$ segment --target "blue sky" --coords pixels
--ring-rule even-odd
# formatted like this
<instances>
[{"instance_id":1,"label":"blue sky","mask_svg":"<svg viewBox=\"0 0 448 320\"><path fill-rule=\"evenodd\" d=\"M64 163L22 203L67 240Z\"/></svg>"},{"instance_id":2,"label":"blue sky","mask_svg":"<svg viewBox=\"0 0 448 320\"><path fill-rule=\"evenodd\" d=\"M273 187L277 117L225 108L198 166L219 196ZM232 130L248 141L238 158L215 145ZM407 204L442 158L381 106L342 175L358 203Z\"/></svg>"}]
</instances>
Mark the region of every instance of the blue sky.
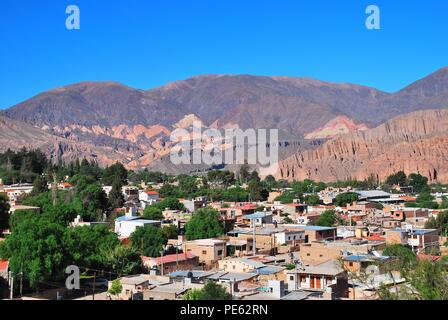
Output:
<instances>
[{"instance_id":1,"label":"blue sky","mask_svg":"<svg viewBox=\"0 0 448 320\"><path fill-rule=\"evenodd\" d=\"M350 82L372 86L387 91L394 91L448 64L448 1L442 0L333 0L169 0L108 0L28 0L3 1L0 5L0 108L6 108L44 91L60 86L88 80L114 80L136 88L147 89L199 74L237 74L303 76L338 82ZM78 5L81 12L81 31L70 31L65 28L65 8L72 3ZM365 9L372 3L381 8L381 31L367 30L365 26Z\"/></svg>"}]
</instances>

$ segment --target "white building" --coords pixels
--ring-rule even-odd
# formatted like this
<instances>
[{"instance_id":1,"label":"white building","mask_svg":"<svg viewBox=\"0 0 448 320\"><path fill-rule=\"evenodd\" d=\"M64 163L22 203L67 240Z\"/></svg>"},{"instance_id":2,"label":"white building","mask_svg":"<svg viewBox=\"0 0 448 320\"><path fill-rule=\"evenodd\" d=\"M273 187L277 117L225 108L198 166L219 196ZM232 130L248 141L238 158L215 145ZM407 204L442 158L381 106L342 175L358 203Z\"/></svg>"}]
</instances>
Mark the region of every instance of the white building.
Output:
<instances>
[{"instance_id":1,"label":"white building","mask_svg":"<svg viewBox=\"0 0 448 320\"><path fill-rule=\"evenodd\" d=\"M141 217L135 217L123 216L115 219L115 232L119 237L126 238L131 236L131 235L137 228L146 226L147 225L152 225L156 227L161 227L161 221L150 220L144 219Z\"/></svg>"}]
</instances>

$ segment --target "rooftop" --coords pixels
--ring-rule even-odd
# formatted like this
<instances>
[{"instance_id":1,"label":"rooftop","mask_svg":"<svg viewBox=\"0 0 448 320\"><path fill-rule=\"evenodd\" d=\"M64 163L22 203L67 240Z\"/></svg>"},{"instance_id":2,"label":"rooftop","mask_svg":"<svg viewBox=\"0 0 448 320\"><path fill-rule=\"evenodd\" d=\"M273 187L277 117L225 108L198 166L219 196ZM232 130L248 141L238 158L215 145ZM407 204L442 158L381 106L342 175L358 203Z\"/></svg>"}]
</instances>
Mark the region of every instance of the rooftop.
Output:
<instances>
[{"instance_id":1,"label":"rooftop","mask_svg":"<svg viewBox=\"0 0 448 320\"><path fill-rule=\"evenodd\" d=\"M308 274L325 275L334 276L338 275L344 272L344 271L338 260L330 260L328 261L318 265L312 266L307 266L302 269L304 270L295 270L289 271L295 273Z\"/></svg>"}]
</instances>

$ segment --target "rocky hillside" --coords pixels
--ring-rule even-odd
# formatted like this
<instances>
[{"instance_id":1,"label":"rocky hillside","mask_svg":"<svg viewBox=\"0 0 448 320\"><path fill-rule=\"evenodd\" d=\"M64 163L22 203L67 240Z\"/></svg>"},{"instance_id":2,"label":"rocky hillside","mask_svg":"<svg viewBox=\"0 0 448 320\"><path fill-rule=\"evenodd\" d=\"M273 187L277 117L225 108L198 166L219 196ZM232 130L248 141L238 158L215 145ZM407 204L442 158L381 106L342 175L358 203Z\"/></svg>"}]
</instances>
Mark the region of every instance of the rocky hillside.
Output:
<instances>
[{"instance_id":1,"label":"rocky hillside","mask_svg":"<svg viewBox=\"0 0 448 320\"><path fill-rule=\"evenodd\" d=\"M354 178L362 180L372 175L381 181L391 174L401 170L408 174L417 172L429 177L431 181L448 182L448 110L427 110L412 113L395 118L373 129L344 135L327 142L315 150L300 151L280 164L278 177L291 180L308 178L327 182Z\"/></svg>"}]
</instances>

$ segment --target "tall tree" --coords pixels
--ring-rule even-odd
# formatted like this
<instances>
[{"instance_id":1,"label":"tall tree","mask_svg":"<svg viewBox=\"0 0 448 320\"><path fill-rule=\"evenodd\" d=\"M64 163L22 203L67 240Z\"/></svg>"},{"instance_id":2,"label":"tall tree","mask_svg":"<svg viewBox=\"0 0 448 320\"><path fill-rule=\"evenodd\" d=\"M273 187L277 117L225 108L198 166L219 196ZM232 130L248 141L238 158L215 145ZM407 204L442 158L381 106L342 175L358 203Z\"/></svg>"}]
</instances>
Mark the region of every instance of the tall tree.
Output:
<instances>
[{"instance_id":1,"label":"tall tree","mask_svg":"<svg viewBox=\"0 0 448 320\"><path fill-rule=\"evenodd\" d=\"M199 209L193 216L191 220L186 224L186 236L188 240L194 240L201 239L212 238L220 236L224 234L224 228L222 223L219 218L219 213L215 209L207 207Z\"/></svg>"},{"instance_id":2,"label":"tall tree","mask_svg":"<svg viewBox=\"0 0 448 320\"><path fill-rule=\"evenodd\" d=\"M112 188L109 194L109 202L112 208L120 208L123 206L124 202L124 196L122 192L122 186L119 180L115 180L115 181L112 186Z\"/></svg>"},{"instance_id":3,"label":"tall tree","mask_svg":"<svg viewBox=\"0 0 448 320\"><path fill-rule=\"evenodd\" d=\"M3 230L8 229L9 225L9 213L10 207L8 201L8 197L7 199L6 195L0 194L0 232Z\"/></svg>"},{"instance_id":4,"label":"tall tree","mask_svg":"<svg viewBox=\"0 0 448 320\"><path fill-rule=\"evenodd\" d=\"M152 257L158 257L166 244L168 239L165 236L160 228L155 227L151 225L147 225L143 227L137 228L131 236L132 247L145 256Z\"/></svg>"}]
</instances>

